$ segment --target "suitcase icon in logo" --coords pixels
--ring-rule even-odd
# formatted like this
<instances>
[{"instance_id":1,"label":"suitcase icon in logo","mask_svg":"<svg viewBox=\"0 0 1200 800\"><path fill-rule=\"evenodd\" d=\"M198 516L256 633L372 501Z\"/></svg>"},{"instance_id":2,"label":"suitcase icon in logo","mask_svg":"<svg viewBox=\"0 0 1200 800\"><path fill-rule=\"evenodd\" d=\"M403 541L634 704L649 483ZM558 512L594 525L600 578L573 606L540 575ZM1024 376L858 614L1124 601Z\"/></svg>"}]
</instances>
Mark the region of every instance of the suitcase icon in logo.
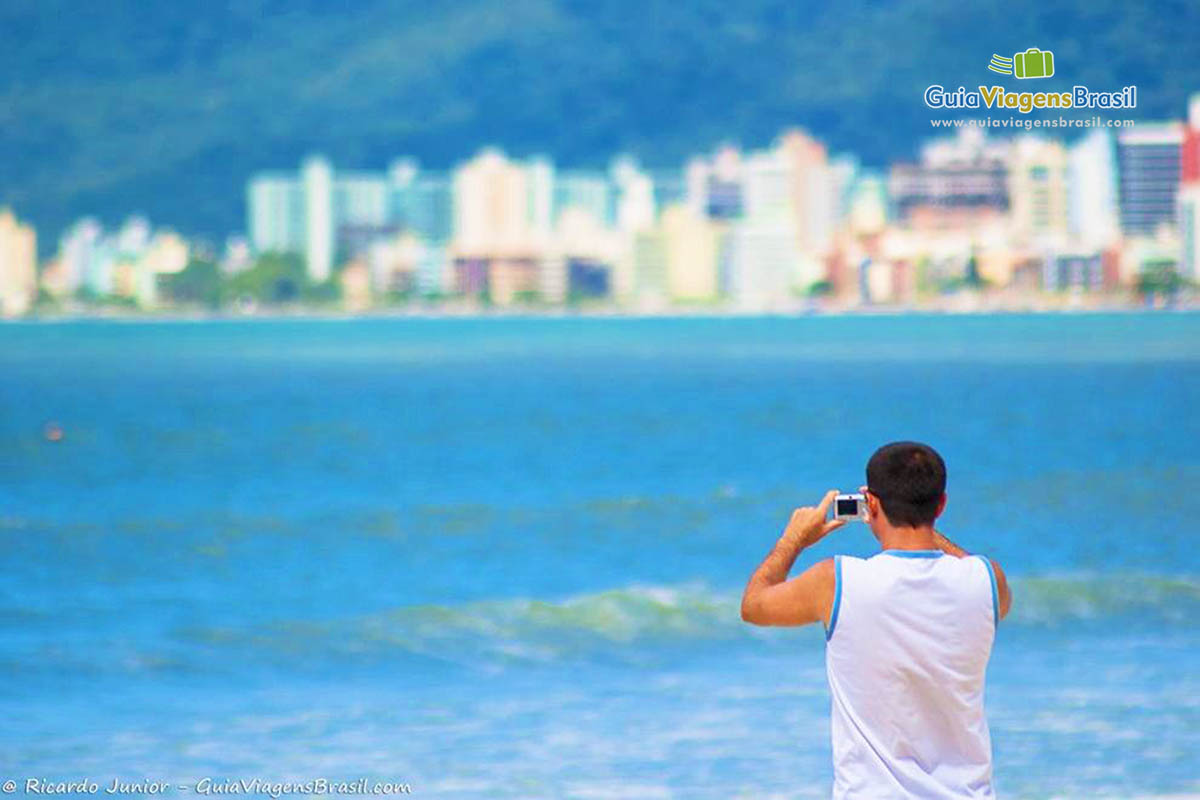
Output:
<instances>
[{"instance_id":1,"label":"suitcase icon in logo","mask_svg":"<svg viewBox=\"0 0 1200 800\"><path fill-rule=\"evenodd\" d=\"M1023 53L1014 53L1014 74L1019 79L1042 78L1054 76L1054 60L1052 51L1042 51L1037 48L1030 48Z\"/></svg>"}]
</instances>

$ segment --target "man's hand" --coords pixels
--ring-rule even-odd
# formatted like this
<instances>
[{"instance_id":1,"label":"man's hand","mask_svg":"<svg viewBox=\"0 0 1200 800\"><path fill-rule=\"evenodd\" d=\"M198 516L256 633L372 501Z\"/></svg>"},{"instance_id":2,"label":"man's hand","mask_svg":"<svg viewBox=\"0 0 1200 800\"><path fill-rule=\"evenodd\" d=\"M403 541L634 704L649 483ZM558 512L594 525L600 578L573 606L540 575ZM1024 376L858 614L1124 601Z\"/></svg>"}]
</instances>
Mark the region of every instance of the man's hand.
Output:
<instances>
[{"instance_id":1,"label":"man's hand","mask_svg":"<svg viewBox=\"0 0 1200 800\"><path fill-rule=\"evenodd\" d=\"M841 520L826 521L826 513L837 492L831 489L817 507L798 508L794 511L786 528L766 558L751 577L744 592L741 613L743 621L759 625L799 625L820 621L828 623L835 586L835 567L833 559L827 559L812 566L798 577L787 581L787 576L800 551L816 542L845 523Z\"/></svg>"},{"instance_id":2,"label":"man's hand","mask_svg":"<svg viewBox=\"0 0 1200 800\"><path fill-rule=\"evenodd\" d=\"M797 550L809 547L817 543L829 533L845 525L845 520L827 520L826 516L830 505L837 494L837 490L829 490L817 507L802 507L794 510L781 539L784 543L794 546Z\"/></svg>"}]
</instances>

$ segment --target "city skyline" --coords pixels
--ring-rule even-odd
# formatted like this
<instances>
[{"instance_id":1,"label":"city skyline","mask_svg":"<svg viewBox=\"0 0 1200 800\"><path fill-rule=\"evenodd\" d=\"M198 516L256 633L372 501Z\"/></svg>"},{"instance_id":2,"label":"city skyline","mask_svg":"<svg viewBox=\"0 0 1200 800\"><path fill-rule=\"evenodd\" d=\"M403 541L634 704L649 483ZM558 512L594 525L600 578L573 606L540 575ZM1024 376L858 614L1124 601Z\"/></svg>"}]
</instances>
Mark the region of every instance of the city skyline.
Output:
<instances>
[{"instance_id":1,"label":"city skyline","mask_svg":"<svg viewBox=\"0 0 1200 800\"><path fill-rule=\"evenodd\" d=\"M860 304L912 304L933 290L963 282L967 287L1109 290L1130 286L1150 266L1168 263L1186 282L1196 278L1197 158L1200 95L1194 95L1184 121L1143 123L1130 128L1094 128L1073 142L1028 132L1001 139L971 125L924 141L917 161L892 163L885 172L863 169L853 155L829 152L827 145L798 128L785 129L769 146L748 151L728 143L671 169L646 170L627 154L614 154L606 170L563 168L544 155L512 159L497 147L484 148L447 171L424 170L412 156L401 156L380 171L342 170L316 153L294 170L257 172L245 181L245 234L229 237L220 257L168 230L153 231L145 217L132 216L112 235L91 217L78 221L60 237L58 251L36 269L39 288L54 298L123 296L142 309L172 305L159 291L159 276L179 274L196 254L220 261L224 274L237 274L268 254L297 256L314 285L338 278L337 292L352 311L378 306L380 298L459 298L502 306L595 300L643 312L689 304L718 304L740 310L786 310L803 298L832 296ZM20 314L36 305L26 279L4 282L5 314Z\"/></svg>"}]
</instances>

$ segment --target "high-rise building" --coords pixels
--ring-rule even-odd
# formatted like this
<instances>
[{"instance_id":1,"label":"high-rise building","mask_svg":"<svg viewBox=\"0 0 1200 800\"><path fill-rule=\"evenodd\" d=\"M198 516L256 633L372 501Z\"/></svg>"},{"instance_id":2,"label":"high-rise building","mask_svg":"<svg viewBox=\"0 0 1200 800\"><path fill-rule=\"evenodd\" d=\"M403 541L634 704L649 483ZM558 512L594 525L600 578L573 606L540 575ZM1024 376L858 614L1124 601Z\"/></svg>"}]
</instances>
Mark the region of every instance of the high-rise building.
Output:
<instances>
[{"instance_id":1,"label":"high-rise building","mask_svg":"<svg viewBox=\"0 0 1200 800\"><path fill-rule=\"evenodd\" d=\"M724 291L738 307L748 310L763 310L778 307L788 300L801 262L800 247L805 238L800 231L801 216L798 212L797 201L810 202L815 199L797 191L796 156L779 146L771 149L752 153L744 160L742 193L743 201L743 217L734 223L730 230L725 252Z\"/></svg>"},{"instance_id":2,"label":"high-rise building","mask_svg":"<svg viewBox=\"0 0 1200 800\"><path fill-rule=\"evenodd\" d=\"M1118 212L1115 143L1111 133L1104 129L1095 129L1071 146L1068 156L1068 231L1086 248L1105 248L1114 244L1120 236Z\"/></svg>"},{"instance_id":3,"label":"high-rise building","mask_svg":"<svg viewBox=\"0 0 1200 800\"><path fill-rule=\"evenodd\" d=\"M388 223L389 211L388 184L385 175L368 172L338 172L333 183L333 216L338 227L347 226L370 228L382 228Z\"/></svg>"},{"instance_id":4,"label":"high-rise building","mask_svg":"<svg viewBox=\"0 0 1200 800\"><path fill-rule=\"evenodd\" d=\"M1191 95L1181 154L1181 182L1178 198L1180 243L1181 247L1180 272L1187 279L1193 282L1200 278L1200 93Z\"/></svg>"},{"instance_id":5,"label":"high-rise building","mask_svg":"<svg viewBox=\"0 0 1200 800\"><path fill-rule=\"evenodd\" d=\"M615 207L615 239L611 279L609 287L610 295L619 302L628 302L636 297L637 277L637 236L653 228L656 218L655 184L650 174L641 170L631 156L619 156L610 164L609 175L613 187Z\"/></svg>"},{"instance_id":6,"label":"high-rise building","mask_svg":"<svg viewBox=\"0 0 1200 800\"><path fill-rule=\"evenodd\" d=\"M1026 134L1014 140L1008 176L1013 236L1021 243L1066 235L1068 227L1067 198L1067 180L1068 176L1066 151L1060 142Z\"/></svg>"},{"instance_id":7,"label":"high-rise building","mask_svg":"<svg viewBox=\"0 0 1200 800\"><path fill-rule=\"evenodd\" d=\"M301 180L303 188L305 216L305 256L308 277L318 282L327 280L331 276L335 250L334 190L332 166L323 157L313 156L306 160L301 169Z\"/></svg>"},{"instance_id":8,"label":"high-rise building","mask_svg":"<svg viewBox=\"0 0 1200 800\"><path fill-rule=\"evenodd\" d=\"M1152 236L1160 225L1174 226L1177 212L1176 199L1181 177L1181 161L1184 126L1176 122L1161 123L1142 123L1133 128L1121 130L1117 138L1117 147L1121 228L1126 235Z\"/></svg>"},{"instance_id":9,"label":"high-rise building","mask_svg":"<svg viewBox=\"0 0 1200 800\"><path fill-rule=\"evenodd\" d=\"M887 208L888 203L886 181L881 175L860 171L850 192L846 216L847 227L852 234L860 236L872 236L880 233L888 223Z\"/></svg>"},{"instance_id":10,"label":"high-rise building","mask_svg":"<svg viewBox=\"0 0 1200 800\"><path fill-rule=\"evenodd\" d=\"M412 233L431 245L443 247L452 239L454 226L453 185L449 177L443 173L421 171L416 162L410 159L395 161L387 173L390 196L388 221L398 226L401 230Z\"/></svg>"},{"instance_id":11,"label":"high-rise building","mask_svg":"<svg viewBox=\"0 0 1200 800\"><path fill-rule=\"evenodd\" d=\"M838 219L839 193L835 172L830 168L826 147L803 131L791 130L782 135L776 145L789 167L791 175L793 209L797 239L798 262L792 283L796 288L805 289L826 278L826 261L832 249Z\"/></svg>"},{"instance_id":12,"label":"high-rise building","mask_svg":"<svg viewBox=\"0 0 1200 800\"><path fill-rule=\"evenodd\" d=\"M797 202L796 182L793 160L780 148L751 153L744 161L742 192L742 205L743 217L760 225L770 223L785 223L795 234L799 245Z\"/></svg>"},{"instance_id":13,"label":"high-rise building","mask_svg":"<svg viewBox=\"0 0 1200 800\"><path fill-rule=\"evenodd\" d=\"M671 205L687 203L688 189L685 174L677 169L654 169L647 172L653 186L653 200L656 211Z\"/></svg>"},{"instance_id":14,"label":"high-rise building","mask_svg":"<svg viewBox=\"0 0 1200 800\"><path fill-rule=\"evenodd\" d=\"M528 211L532 238L543 248L549 239L556 223L559 211L556 207L556 169L548 157L538 156L529 160L527 165L528 185Z\"/></svg>"},{"instance_id":15,"label":"high-rise building","mask_svg":"<svg viewBox=\"0 0 1200 800\"><path fill-rule=\"evenodd\" d=\"M1184 134L1181 152L1181 182L1186 183L1200 183L1200 92L1196 92L1189 98L1187 122L1184 127Z\"/></svg>"},{"instance_id":16,"label":"high-rise building","mask_svg":"<svg viewBox=\"0 0 1200 800\"><path fill-rule=\"evenodd\" d=\"M189 260L191 249L188 243L175 232L167 230L154 231L148 220L138 216L128 218L116 232L106 235L101 225L94 219L84 218L71 227L60 240L58 252L42 278L42 285L51 293L62 296L84 289L97 297L118 296L136 300L143 307L154 306L158 298L158 283L160 275L177 273L185 269Z\"/></svg>"},{"instance_id":17,"label":"high-rise building","mask_svg":"<svg viewBox=\"0 0 1200 800\"><path fill-rule=\"evenodd\" d=\"M711 159L700 157L690 160L685 169L686 203L694 215L719 220L726 220L739 217L743 214L742 183L742 159L740 151L734 147L726 145L718 149Z\"/></svg>"},{"instance_id":18,"label":"high-rise building","mask_svg":"<svg viewBox=\"0 0 1200 800\"><path fill-rule=\"evenodd\" d=\"M418 289L420 268L426 246L418 236L408 232L388 238L381 238L371 244L366 259L371 288L378 294L397 294L406 295Z\"/></svg>"},{"instance_id":19,"label":"high-rise building","mask_svg":"<svg viewBox=\"0 0 1200 800\"><path fill-rule=\"evenodd\" d=\"M185 269L189 261L190 247L184 239L173 231L162 230L150 237L136 256L135 265L135 283L133 295L143 307L154 306L158 300L158 280L161 275L176 274Z\"/></svg>"},{"instance_id":20,"label":"high-rise building","mask_svg":"<svg viewBox=\"0 0 1200 800\"><path fill-rule=\"evenodd\" d=\"M659 305L665 303L668 295L667 278L667 237L660 224L655 227L635 233L632 248L634 299L644 305ZM685 207L680 205L668 208Z\"/></svg>"},{"instance_id":21,"label":"high-rise building","mask_svg":"<svg viewBox=\"0 0 1200 800\"><path fill-rule=\"evenodd\" d=\"M1200 279L1200 182L1192 182L1181 186L1178 197L1179 208L1180 260L1180 274L1188 280L1194 282Z\"/></svg>"},{"instance_id":22,"label":"high-rise building","mask_svg":"<svg viewBox=\"0 0 1200 800\"><path fill-rule=\"evenodd\" d=\"M42 285L55 296L65 296L73 294L83 287L89 270L88 265L94 256L101 233L99 223L92 219L86 217L68 229L60 238L57 254L42 277Z\"/></svg>"},{"instance_id":23,"label":"high-rise building","mask_svg":"<svg viewBox=\"0 0 1200 800\"><path fill-rule=\"evenodd\" d=\"M541 159L523 163L510 160L499 150L488 148L454 171L454 234L455 286L459 293L488 297L500 306L540 296L546 281L542 261L546 253L545 231L541 230L546 221L546 163Z\"/></svg>"},{"instance_id":24,"label":"high-rise building","mask_svg":"<svg viewBox=\"0 0 1200 800\"><path fill-rule=\"evenodd\" d=\"M653 179L650 174L641 170L634 159L628 156L620 156L615 159L610 167L609 173L614 192L615 214L614 224L620 231L631 232L648 229L654 224L656 213L655 188Z\"/></svg>"},{"instance_id":25,"label":"high-rise building","mask_svg":"<svg viewBox=\"0 0 1200 800\"><path fill-rule=\"evenodd\" d=\"M20 223L11 210L4 209L0 211L0 315L13 316L25 313L32 307L37 295L36 236L31 226Z\"/></svg>"},{"instance_id":26,"label":"high-rise building","mask_svg":"<svg viewBox=\"0 0 1200 800\"><path fill-rule=\"evenodd\" d=\"M303 254L306 239L305 228L305 209L303 187L295 174L275 173L264 173L255 176L248 182L247 191L248 230L251 248L257 253L277 252Z\"/></svg>"},{"instance_id":27,"label":"high-rise building","mask_svg":"<svg viewBox=\"0 0 1200 800\"><path fill-rule=\"evenodd\" d=\"M533 230L531 215L531 173L524 165L510 160L497 149L486 149L470 161L458 167L454 173L454 239L456 253L463 258L523 257L530 255Z\"/></svg>"},{"instance_id":28,"label":"high-rise building","mask_svg":"<svg viewBox=\"0 0 1200 800\"><path fill-rule=\"evenodd\" d=\"M63 274L61 285L69 292L85 289L92 294L102 296L112 294L114 289L114 271L117 254L110 236L105 238L101 224L93 218L84 218L71 227L60 240L58 264Z\"/></svg>"},{"instance_id":29,"label":"high-rise building","mask_svg":"<svg viewBox=\"0 0 1200 800\"><path fill-rule=\"evenodd\" d=\"M365 257L373 241L395 235L400 230L417 229L418 234L430 241L447 242L452 228L451 191L446 178L418 172L414 162L398 161L387 173L338 171L321 155L307 158L297 173L262 173L252 177L247 186L249 244L255 253L276 252L304 255L309 276L318 281L330 278L334 264L350 258Z\"/></svg>"},{"instance_id":30,"label":"high-rise building","mask_svg":"<svg viewBox=\"0 0 1200 800\"><path fill-rule=\"evenodd\" d=\"M725 292L734 304L744 310L771 310L785 307L792 295L792 284L798 260L794 230L790 226L777 223L762 223L746 220L732 227L729 233L727 258L728 272Z\"/></svg>"},{"instance_id":31,"label":"high-rise building","mask_svg":"<svg viewBox=\"0 0 1200 800\"><path fill-rule=\"evenodd\" d=\"M615 193L607 175L603 173L582 170L558 171L554 180L554 219L556 223L566 211L580 210L585 212L599 223L610 228L615 222Z\"/></svg>"},{"instance_id":32,"label":"high-rise building","mask_svg":"<svg viewBox=\"0 0 1200 800\"><path fill-rule=\"evenodd\" d=\"M1008 174L1008 143L988 140L981 129L967 126L954 138L933 141L924 147L918 164L896 164L891 167L889 189L896 215L910 227L925 230L968 229L990 223L1009 211Z\"/></svg>"},{"instance_id":33,"label":"high-rise building","mask_svg":"<svg viewBox=\"0 0 1200 800\"><path fill-rule=\"evenodd\" d=\"M719 231L710 219L694 214L689 208L676 206L664 210L660 222L665 238L665 272L667 293L672 300L684 302L708 302L718 297Z\"/></svg>"}]
</instances>

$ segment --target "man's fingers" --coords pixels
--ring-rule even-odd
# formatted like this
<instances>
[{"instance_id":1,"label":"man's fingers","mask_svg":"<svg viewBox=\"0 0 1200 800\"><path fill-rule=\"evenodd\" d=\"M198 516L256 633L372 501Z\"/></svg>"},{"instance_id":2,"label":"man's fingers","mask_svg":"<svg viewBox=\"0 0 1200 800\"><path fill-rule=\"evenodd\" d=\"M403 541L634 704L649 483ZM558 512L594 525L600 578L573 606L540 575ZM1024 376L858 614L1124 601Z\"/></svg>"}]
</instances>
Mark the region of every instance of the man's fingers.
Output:
<instances>
[{"instance_id":1,"label":"man's fingers","mask_svg":"<svg viewBox=\"0 0 1200 800\"><path fill-rule=\"evenodd\" d=\"M834 519L826 522L824 527L823 534L827 534L845 525L846 520L842 519Z\"/></svg>"},{"instance_id":2,"label":"man's fingers","mask_svg":"<svg viewBox=\"0 0 1200 800\"><path fill-rule=\"evenodd\" d=\"M818 506L818 509L823 517L826 514L831 503L838 493L837 489L833 489L828 491Z\"/></svg>"}]
</instances>

